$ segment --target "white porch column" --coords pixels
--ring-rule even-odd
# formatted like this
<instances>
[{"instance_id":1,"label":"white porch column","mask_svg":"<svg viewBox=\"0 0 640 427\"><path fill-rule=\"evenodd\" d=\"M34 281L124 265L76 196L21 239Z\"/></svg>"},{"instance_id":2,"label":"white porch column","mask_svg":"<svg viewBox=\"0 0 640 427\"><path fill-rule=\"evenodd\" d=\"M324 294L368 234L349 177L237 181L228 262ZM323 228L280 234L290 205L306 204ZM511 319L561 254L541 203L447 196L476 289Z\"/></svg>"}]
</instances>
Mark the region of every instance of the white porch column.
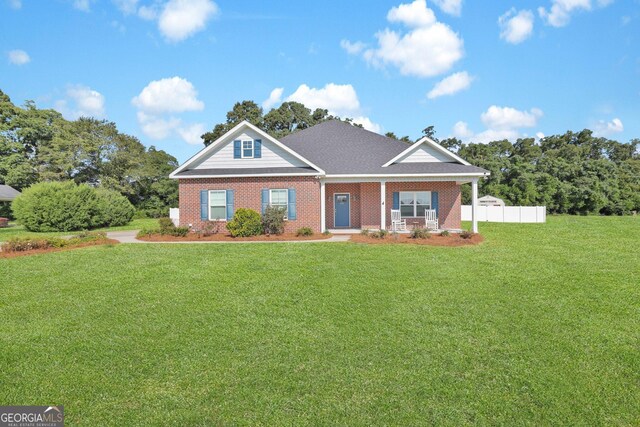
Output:
<instances>
[{"instance_id":1,"label":"white porch column","mask_svg":"<svg viewBox=\"0 0 640 427\"><path fill-rule=\"evenodd\" d=\"M326 205L325 186L325 182L321 180L321 185L320 192L321 202L320 206L321 212L320 219L321 217L321 232L325 232L326 230Z\"/></svg>"},{"instance_id":2,"label":"white porch column","mask_svg":"<svg viewBox=\"0 0 640 427\"><path fill-rule=\"evenodd\" d=\"M472 199L471 203L472 223L472 233L478 233L477 214L478 192L478 179L474 178L471 183L472 187Z\"/></svg>"},{"instance_id":3,"label":"white porch column","mask_svg":"<svg viewBox=\"0 0 640 427\"><path fill-rule=\"evenodd\" d=\"M381 197L381 220L380 229L382 230L386 229L386 208L385 204L386 190L386 181L381 181L380 185Z\"/></svg>"}]
</instances>

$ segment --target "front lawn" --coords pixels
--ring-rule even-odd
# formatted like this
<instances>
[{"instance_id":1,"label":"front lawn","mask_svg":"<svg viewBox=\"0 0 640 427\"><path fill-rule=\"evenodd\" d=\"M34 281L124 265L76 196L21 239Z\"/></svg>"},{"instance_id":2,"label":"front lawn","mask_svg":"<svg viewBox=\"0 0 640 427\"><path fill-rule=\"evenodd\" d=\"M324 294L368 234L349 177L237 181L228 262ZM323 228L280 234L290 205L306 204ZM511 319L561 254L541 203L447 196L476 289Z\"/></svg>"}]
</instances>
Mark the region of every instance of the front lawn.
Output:
<instances>
[{"instance_id":1,"label":"front lawn","mask_svg":"<svg viewBox=\"0 0 640 427\"><path fill-rule=\"evenodd\" d=\"M480 224L485 240L481 245L455 248L405 245L366 245L343 243L210 245L204 244L127 244L90 248L0 261L0 405L64 404L68 425L640 425L640 218L550 217L547 224Z\"/></svg>"}]
</instances>

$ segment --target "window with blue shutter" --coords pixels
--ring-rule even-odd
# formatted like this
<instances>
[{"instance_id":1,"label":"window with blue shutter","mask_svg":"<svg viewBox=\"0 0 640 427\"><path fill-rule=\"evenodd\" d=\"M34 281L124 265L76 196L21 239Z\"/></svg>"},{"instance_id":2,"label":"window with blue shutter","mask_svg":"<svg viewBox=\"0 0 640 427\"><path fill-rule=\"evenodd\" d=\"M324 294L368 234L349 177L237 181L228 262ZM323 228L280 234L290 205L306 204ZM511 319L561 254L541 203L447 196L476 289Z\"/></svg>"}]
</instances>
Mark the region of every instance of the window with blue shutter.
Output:
<instances>
[{"instance_id":1,"label":"window with blue shutter","mask_svg":"<svg viewBox=\"0 0 640 427\"><path fill-rule=\"evenodd\" d=\"M292 188L288 189L288 199L287 218L290 220L295 220L297 219L296 208L296 190Z\"/></svg>"},{"instance_id":2,"label":"window with blue shutter","mask_svg":"<svg viewBox=\"0 0 640 427\"><path fill-rule=\"evenodd\" d=\"M239 159L242 157L241 154L241 141L239 140L235 140L234 143L234 159Z\"/></svg>"},{"instance_id":3,"label":"window with blue shutter","mask_svg":"<svg viewBox=\"0 0 640 427\"><path fill-rule=\"evenodd\" d=\"M226 218L228 221L232 219L234 214L234 190L230 189L226 191Z\"/></svg>"},{"instance_id":4,"label":"window with blue shutter","mask_svg":"<svg viewBox=\"0 0 640 427\"><path fill-rule=\"evenodd\" d=\"M262 189L261 204L262 210L262 214L265 214L267 206L269 205L269 190L267 189Z\"/></svg>"},{"instance_id":5,"label":"window with blue shutter","mask_svg":"<svg viewBox=\"0 0 640 427\"><path fill-rule=\"evenodd\" d=\"M208 190L201 190L200 194L201 216L201 220L205 221L208 220L208 207L209 201L208 194Z\"/></svg>"},{"instance_id":6,"label":"window with blue shutter","mask_svg":"<svg viewBox=\"0 0 640 427\"><path fill-rule=\"evenodd\" d=\"M254 150L253 157L256 158L261 158L261 150L262 144L260 139L256 139L254 142Z\"/></svg>"}]
</instances>

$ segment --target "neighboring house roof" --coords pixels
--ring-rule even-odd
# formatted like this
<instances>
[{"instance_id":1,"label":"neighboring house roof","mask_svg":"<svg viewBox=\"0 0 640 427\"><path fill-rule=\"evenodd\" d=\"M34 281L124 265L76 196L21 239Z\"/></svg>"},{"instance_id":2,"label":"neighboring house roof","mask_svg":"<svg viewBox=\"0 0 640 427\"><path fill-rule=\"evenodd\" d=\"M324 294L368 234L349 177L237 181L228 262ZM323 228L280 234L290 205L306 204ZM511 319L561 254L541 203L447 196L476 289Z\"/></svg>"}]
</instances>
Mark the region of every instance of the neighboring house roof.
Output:
<instances>
[{"instance_id":1,"label":"neighboring house roof","mask_svg":"<svg viewBox=\"0 0 640 427\"><path fill-rule=\"evenodd\" d=\"M400 177L480 177L490 174L487 170L474 166L425 137L411 145L338 120L330 120L306 129L299 131L277 140L245 120L210 145L202 150L174 171L169 177L176 178L191 178L249 176L277 176L316 175L331 178L385 177L389 176ZM230 162L216 163L221 167L215 166L211 169L211 159L218 159L216 154L241 134L243 130L256 132L258 136L273 143L283 155L291 155L298 159L294 163L280 164L287 167L275 167L273 162L259 162L248 164Z\"/></svg>"},{"instance_id":2,"label":"neighboring house roof","mask_svg":"<svg viewBox=\"0 0 640 427\"><path fill-rule=\"evenodd\" d=\"M438 145L432 141L424 138L412 145L336 120L330 120L309 128L291 134L281 139L282 143L311 160L325 171L327 175L374 175L421 174L481 174L489 172L481 168L473 166ZM436 146L448 154L451 162L396 163L392 163L418 148L423 143Z\"/></svg>"},{"instance_id":3,"label":"neighboring house roof","mask_svg":"<svg viewBox=\"0 0 640 427\"><path fill-rule=\"evenodd\" d=\"M7 185L0 185L0 201L11 201L21 194L20 192L11 187Z\"/></svg>"}]
</instances>

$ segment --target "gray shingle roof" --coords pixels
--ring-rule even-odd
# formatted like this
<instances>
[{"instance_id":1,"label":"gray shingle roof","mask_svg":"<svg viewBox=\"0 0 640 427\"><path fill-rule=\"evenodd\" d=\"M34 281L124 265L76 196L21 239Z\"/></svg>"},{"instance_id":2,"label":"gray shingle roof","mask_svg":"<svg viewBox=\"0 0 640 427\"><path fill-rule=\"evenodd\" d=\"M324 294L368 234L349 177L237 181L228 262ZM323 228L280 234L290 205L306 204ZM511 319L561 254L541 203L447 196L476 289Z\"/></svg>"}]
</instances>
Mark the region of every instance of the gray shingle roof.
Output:
<instances>
[{"instance_id":1,"label":"gray shingle roof","mask_svg":"<svg viewBox=\"0 0 640 427\"><path fill-rule=\"evenodd\" d=\"M21 194L21 193L11 187L7 185L0 185L0 201L11 201Z\"/></svg>"},{"instance_id":2,"label":"gray shingle roof","mask_svg":"<svg viewBox=\"0 0 640 427\"><path fill-rule=\"evenodd\" d=\"M408 148L409 144L336 120L331 120L297 132L282 138L281 142L324 170L328 175L339 174L378 174L382 175L448 173L454 174L481 173L488 171L478 167L463 165L457 162L445 163L412 163L394 164L387 167L382 166Z\"/></svg>"}]
</instances>

